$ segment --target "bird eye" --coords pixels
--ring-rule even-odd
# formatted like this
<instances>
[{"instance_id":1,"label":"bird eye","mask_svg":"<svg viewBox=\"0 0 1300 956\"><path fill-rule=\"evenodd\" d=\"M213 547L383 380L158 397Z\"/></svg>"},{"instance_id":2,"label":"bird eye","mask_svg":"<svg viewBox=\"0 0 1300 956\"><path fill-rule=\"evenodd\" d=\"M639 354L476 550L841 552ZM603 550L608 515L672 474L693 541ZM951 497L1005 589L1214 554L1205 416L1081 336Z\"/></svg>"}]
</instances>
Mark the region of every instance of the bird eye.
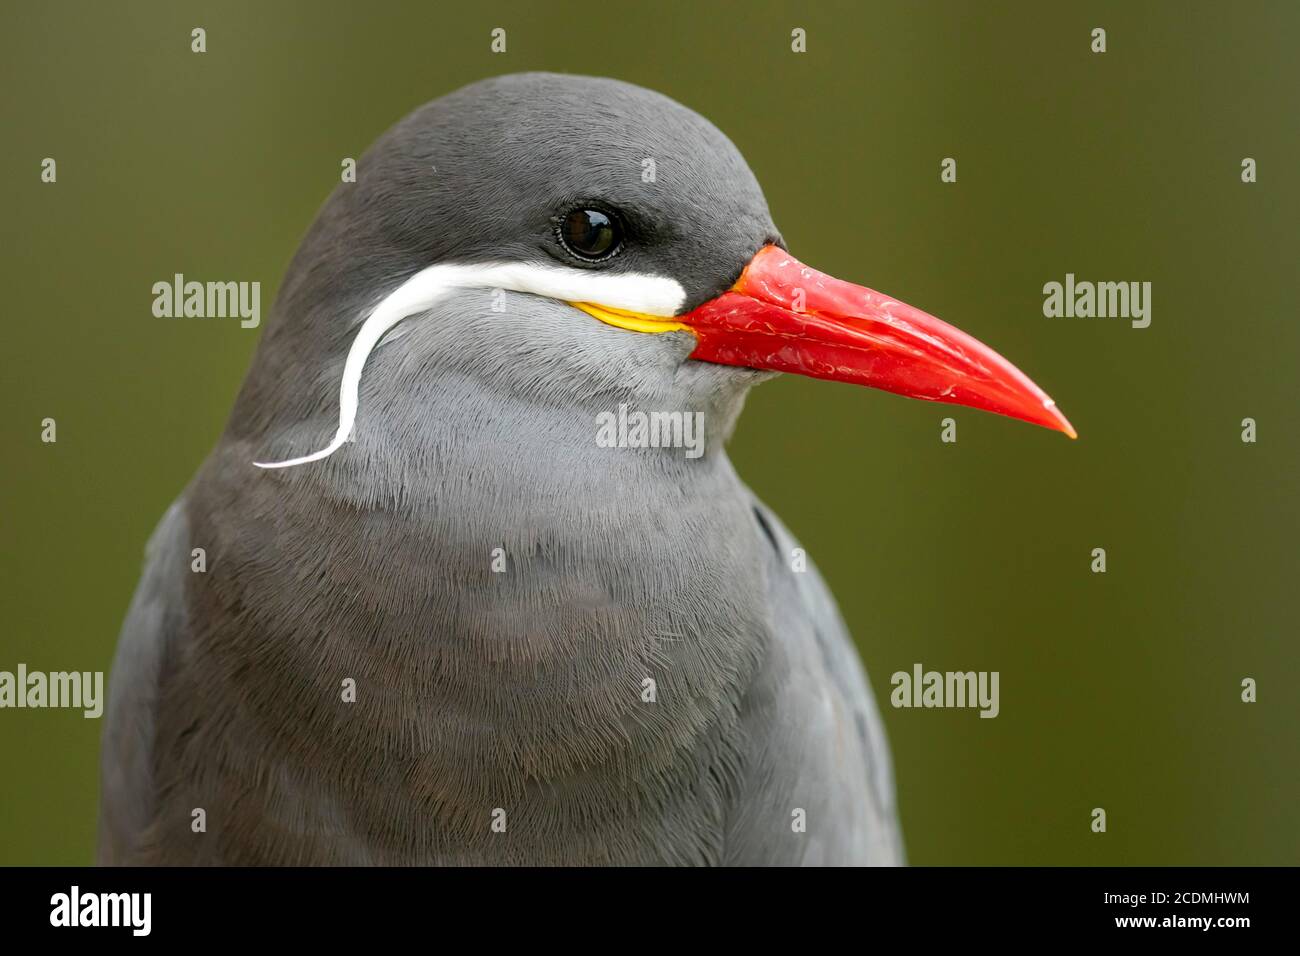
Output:
<instances>
[{"instance_id":1,"label":"bird eye","mask_svg":"<svg viewBox=\"0 0 1300 956\"><path fill-rule=\"evenodd\" d=\"M579 258L589 261L597 261L608 258L618 252L623 240L623 231L621 223L613 214L590 208L576 208L565 213L558 222L558 234L562 243L569 252Z\"/></svg>"}]
</instances>

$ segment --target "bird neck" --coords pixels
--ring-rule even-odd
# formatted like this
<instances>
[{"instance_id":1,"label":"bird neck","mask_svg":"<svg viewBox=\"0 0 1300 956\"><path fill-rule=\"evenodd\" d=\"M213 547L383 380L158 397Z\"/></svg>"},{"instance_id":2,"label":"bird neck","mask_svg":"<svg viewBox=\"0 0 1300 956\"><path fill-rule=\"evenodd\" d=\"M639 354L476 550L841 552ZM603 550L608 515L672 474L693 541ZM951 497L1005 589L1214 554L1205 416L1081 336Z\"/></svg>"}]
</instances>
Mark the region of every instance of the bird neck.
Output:
<instances>
[{"instance_id":1,"label":"bird neck","mask_svg":"<svg viewBox=\"0 0 1300 956\"><path fill-rule=\"evenodd\" d=\"M348 754L383 751L401 768L404 803L374 807L407 842L393 852L428 856L444 845L470 863L493 835L482 823L498 808L515 815L583 812L593 846L570 848L591 859L634 840L672 840L665 830L693 793L729 787L716 768L737 765L740 706L764 652L766 580L747 494L721 447L689 459L677 448L600 447L591 426L572 415L520 430L509 398L491 408L453 402L435 410L440 427L416 446L384 427L362 428L355 442L325 463L255 476L251 489L232 479L248 466L246 445L235 440L219 449L192 488L190 509L195 538L219 542L205 582L205 650L229 664L215 673L245 673L248 661L264 671L262 685L288 689L290 713L340 757L324 774L345 804L368 807L374 782ZM326 705L347 678L355 681L355 703ZM282 694L267 719L286 713Z\"/></svg>"}]
</instances>

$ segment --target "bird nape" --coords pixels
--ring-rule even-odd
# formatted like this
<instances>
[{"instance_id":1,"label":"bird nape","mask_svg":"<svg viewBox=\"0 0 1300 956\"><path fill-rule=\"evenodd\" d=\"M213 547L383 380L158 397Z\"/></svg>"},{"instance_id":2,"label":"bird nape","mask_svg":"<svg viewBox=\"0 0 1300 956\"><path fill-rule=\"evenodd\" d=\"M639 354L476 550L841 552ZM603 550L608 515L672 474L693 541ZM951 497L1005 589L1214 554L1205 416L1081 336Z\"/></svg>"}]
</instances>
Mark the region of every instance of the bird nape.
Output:
<instances>
[{"instance_id":1,"label":"bird nape","mask_svg":"<svg viewBox=\"0 0 1300 956\"><path fill-rule=\"evenodd\" d=\"M734 145L706 119L661 95L614 80L526 73L476 83L421 107L382 136L328 200L295 254L222 437L155 532L116 655L103 745L100 860L113 863L338 864L893 864L904 860L889 752L874 699L832 596L789 532L737 477L724 449L750 386L784 371L993 411L1075 435L1052 401L1014 366L974 339L920 310L806 267L786 252L758 184ZM188 555L203 547L205 572L190 573Z\"/></svg>"}]
</instances>

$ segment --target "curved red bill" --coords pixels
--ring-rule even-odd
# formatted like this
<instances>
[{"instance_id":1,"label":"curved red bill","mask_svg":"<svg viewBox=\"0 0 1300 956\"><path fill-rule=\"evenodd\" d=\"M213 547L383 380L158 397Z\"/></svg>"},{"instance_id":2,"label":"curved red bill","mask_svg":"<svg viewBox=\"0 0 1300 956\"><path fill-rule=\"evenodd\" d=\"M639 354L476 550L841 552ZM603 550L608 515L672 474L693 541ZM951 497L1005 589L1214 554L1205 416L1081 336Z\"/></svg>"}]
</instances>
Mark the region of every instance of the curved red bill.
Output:
<instances>
[{"instance_id":1,"label":"curved red bill","mask_svg":"<svg viewBox=\"0 0 1300 956\"><path fill-rule=\"evenodd\" d=\"M1053 400L1016 367L976 339L933 316L870 289L828 276L801 263L777 246L766 246L755 255L731 290L679 318L699 339L691 358L716 363L787 372L868 386L910 397L977 408L1051 428L1074 438L1077 434Z\"/></svg>"}]
</instances>

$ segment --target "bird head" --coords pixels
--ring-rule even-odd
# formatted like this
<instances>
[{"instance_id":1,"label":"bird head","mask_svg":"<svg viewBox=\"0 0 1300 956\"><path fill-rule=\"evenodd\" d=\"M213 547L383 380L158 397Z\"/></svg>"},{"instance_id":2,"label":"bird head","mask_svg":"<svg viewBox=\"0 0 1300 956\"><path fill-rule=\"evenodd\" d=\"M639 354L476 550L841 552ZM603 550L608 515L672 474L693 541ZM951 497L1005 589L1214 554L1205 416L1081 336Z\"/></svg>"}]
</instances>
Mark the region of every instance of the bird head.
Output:
<instances>
[{"instance_id":1,"label":"bird head","mask_svg":"<svg viewBox=\"0 0 1300 956\"><path fill-rule=\"evenodd\" d=\"M739 394L766 374L785 372L873 387L903 395L992 411L1075 435L1072 427L1042 390L992 349L944 322L898 300L807 267L787 251L752 172L730 140L704 118L664 96L618 81L551 74L520 74L473 84L417 110L384 135L359 162L356 182L339 185L304 241L287 277L262 347L267 379L295 381L304 361L337 384L336 429L327 446L259 466L279 468L323 459L344 445L355 426L368 359L380 344L409 332L425 363L491 384L494 390L552 404L628 389L660 403L678 392ZM287 429L279 444L301 446L306 437Z\"/></svg>"}]
</instances>

